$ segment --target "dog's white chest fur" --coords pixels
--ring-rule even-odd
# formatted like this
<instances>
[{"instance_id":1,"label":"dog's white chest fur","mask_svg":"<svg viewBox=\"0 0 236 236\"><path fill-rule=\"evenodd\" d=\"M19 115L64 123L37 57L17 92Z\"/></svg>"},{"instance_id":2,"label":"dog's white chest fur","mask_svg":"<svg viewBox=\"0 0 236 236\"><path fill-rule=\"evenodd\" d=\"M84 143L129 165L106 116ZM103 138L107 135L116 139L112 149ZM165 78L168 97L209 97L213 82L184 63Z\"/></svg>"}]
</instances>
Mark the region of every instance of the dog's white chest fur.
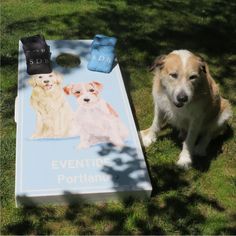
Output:
<instances>
[{"instance_id":1,"label":"dog's white chest fur","mask_svg":"<svg viewBox=\"0 0 236 236\"><path fill-rule=\"evenodd\" d=\"M155 99L159 107L163 112L165 117L164 118L169 121L167 122L179 129L186 129L188 126L189 122L193 116L193 109L185 107L183 108L176 108L173 104L168 98L167 95L162 93L163 94L157 94L155 95Z\"/></svg>"}]
</instances>

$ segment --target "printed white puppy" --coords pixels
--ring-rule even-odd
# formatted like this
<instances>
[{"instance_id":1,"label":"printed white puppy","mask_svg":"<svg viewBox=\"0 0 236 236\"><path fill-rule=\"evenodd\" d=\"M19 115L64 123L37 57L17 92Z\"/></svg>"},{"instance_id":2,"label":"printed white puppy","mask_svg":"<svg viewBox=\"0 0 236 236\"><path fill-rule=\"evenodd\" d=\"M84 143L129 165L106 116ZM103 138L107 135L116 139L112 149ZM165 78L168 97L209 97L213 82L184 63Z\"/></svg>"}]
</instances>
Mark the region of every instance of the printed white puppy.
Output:
<instances>
[{"instance_id":1,"label":"printed white puppy","mask_svg":"<svg viewBox=\"0 0 236 236\"><path fill-rule=\"evenodd\" d=\"M117 146L123 146L125 140L128 136L128 130L122 122L119 117L118 113L105 101L99 96L103 87L101 83L97 82L91 82L89 83L81 83L70 85L64 88L64 90L68 95L71 94L75 96L77 100L78 104L78 108L75 115L75 125L74 130L80 137L80 141L79 148L87 148L98 143L109 142Z\"/></svg>"}]
</instances>

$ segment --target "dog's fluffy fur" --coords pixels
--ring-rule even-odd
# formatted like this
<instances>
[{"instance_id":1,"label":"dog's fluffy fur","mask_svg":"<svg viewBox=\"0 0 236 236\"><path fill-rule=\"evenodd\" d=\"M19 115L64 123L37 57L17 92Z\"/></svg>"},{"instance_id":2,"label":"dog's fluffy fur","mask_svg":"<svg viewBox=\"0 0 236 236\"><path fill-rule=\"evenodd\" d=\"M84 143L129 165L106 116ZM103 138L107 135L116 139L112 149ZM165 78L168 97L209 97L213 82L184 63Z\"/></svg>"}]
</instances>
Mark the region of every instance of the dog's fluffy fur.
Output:
<instances>
[{"instance_id":1,"label":"dog's fluffy fur","mask_svg":"<svg viewBox=\"0 0 236 236\"><path fill-rule=\"evenodd\" d=\"M74 84L64 87L64 91L69 95L70 94L74 95L77 99L78 105L77 111L75 113L74 129L74 133L80 136L80 143L78 148L87 148L93 145L104 142L110 142L117 146L123 146L125 140L128 136L128 130L125 126L120 119L118 114L110 105L99 96L102 89L102 84L98 82L92 82L88 83L82 83Z\"/></svg>"},{"instance_id":2,"label":"dog's fluffy fur","mask_svg":"<svg viewBox=\"0 0 236 236\"><path fill-rule=\"evenodd\" d=\"M71 126L70 128L73 115L73 112L65 98L65 94L61 85L62 83L62 77L58 72L53 72L49 74L40 74L32 75L29 80L29 83L32 87L31 104L36 113L36 130L32 137L33 138L59 138L66 137L70 136Z\"/></svg>"},{"instance_id":3,"label":"dog's fluffy fur","mask_svg":"<svg viewBox=\"0 0 236 236\"><path fill-rule=\"evenodd\" d=\"M141 132L142 142L146 147L156 140L156 135L160 130L164 123L169 123L186 134L186 138L183 143L183 148L180 154L177 164L182 167L188 168L192 162L192 156L197 155L202 156L206 155L206 149L211 139L217 136L223 131L227 121L232 115L231 107L228 101L220 96L218 87L210 74L208 66L201 58L186 50L176 50L167 55L160 56L155 61L151 69L154 70L153 97L155 106L154 111L154 119L150 128Z\"/></svg>"}]
</instances>

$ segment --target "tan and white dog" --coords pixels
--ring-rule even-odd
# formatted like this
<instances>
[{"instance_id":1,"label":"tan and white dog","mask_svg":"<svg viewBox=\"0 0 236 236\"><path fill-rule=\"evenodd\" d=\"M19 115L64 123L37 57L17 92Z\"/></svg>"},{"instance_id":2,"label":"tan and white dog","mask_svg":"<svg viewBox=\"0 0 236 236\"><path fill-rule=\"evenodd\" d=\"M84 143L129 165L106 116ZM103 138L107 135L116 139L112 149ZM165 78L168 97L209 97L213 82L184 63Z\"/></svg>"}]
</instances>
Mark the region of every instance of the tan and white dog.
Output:
<instances>
[{"instance_id":1,"label":"tan and white dog","mask_svg":"<svg viewBox=\"0 0 236 236\"><path fill-rule=\"evenodd\" d=\"M33 138L62 138L72 136L70 135L71 129L71 124L73 117L73 112L71 108L65 98L65 94L62 87L62 75L56 72L54 72L47 74L37 74L30 76L29 83L32 87L31 104L36 113L36 130L32 137Z\"/></svg>"},{"instance_id":2,"label":"tan and white dog","mask_svg":"<svg viewBox=\"0 0 236 236\"><path fill-rule=\"evenodd\" d=\"M218 87L210 74L208 66L201 58L186 50L175 50L169 54L158 57L151 68L154 72L154 80L152 93L155 105L154 112L154 119L151 127L146 130L141 131L141 136L144 146L148 146L156 140L156 136L164 123L168 123L187 134L183 143L183 147L178 160L177 164L182 167L186 168L190 166L192 162L192 155L202 156L206 155L206 149L210 141L224 130L227 121L232 115L231 107L228 101L220 96Z\"/></svg>"},{"instance_id":3,"label":"tan and white dog","mask_svg":"<svg viewBox=\"0 0 236 236\"><path fill-rule=\"evenodd\" d=\"M82 83L74 84L64 87L64 91L69 95L70 93L76 97L78 103L78 107L75 113L74 129L75 135L80 135L80 143L78 148L88 148L92 145L105 142L110 142L117 146L123 146L125 140L128 136L128 130L122 122L117 112L105 101L99 96L103 87L101 83L95 81L88 83Z\"/></svg>"}]
</instances>

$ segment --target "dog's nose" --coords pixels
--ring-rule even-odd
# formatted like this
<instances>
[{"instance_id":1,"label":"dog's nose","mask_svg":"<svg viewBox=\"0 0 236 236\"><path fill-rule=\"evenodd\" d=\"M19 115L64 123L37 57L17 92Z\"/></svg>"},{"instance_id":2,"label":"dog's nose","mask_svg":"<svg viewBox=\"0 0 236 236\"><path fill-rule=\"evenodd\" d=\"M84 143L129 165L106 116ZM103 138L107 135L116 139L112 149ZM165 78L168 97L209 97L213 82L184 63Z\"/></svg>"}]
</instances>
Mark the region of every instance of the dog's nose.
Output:
<instances>
[{"instance_id":1,"label":"dog's nose","mask_svg":"<svg viewBox=\"0 0 236 236\"><path fill-rule=\"evenodd\" d=\"M184 103L188 101L188 97L186 93L182 91L177 95L177 101L183 103Z\"/></svg>"},{"instance_id":2,"label":"dog's nose","mask_svg":"<svg viewBox=\"0 0 236 236\"><path fill-rule=\"evenodd\" d=\"M42 82L46 83L49 83L49 80L45 80Z\"/></svg>"},{"instance_id":3,"label":"dog's nose","mask_svg":"<svg viewBox=\"0 0 236 236\"><path fill-rule=\"evenodd\" d=\"M86 101L84 102L89 102L90 100L91 99L86 98L82 100Z\"/></svg>"}]
</instances>

